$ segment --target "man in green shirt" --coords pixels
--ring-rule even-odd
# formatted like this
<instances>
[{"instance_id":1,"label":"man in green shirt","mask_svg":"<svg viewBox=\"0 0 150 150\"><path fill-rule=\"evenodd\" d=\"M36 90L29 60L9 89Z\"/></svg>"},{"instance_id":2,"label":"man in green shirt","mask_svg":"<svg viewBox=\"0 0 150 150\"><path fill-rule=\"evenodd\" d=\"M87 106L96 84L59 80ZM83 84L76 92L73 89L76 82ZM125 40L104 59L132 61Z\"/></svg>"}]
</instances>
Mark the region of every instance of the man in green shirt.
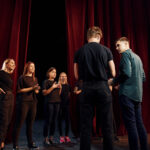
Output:
<instances>
[{"instance_id":1,"label":"man in green shirt","mask_svg":"<svg viewBox=\"0 0 150 150\"><path fill-rule=\"evenodd\" d=\"M142 62L139 56L134 53L130 48L129 44L129 40L125 37L120 37L116 42L116 50L121 54L121 58L119 68L119 76L113 79L111 79L107 82L111 85L111 84L115 85L119 85L119 100L122 112L124 123L128 133L128 138L130 150L139 150L138 141L139 139L140 143L141 150L148 150L147 135L142 119L141 108L142 97L143 91L143 81L145 81L145 74L143 68Z\"/></svg>"}]
</instances>

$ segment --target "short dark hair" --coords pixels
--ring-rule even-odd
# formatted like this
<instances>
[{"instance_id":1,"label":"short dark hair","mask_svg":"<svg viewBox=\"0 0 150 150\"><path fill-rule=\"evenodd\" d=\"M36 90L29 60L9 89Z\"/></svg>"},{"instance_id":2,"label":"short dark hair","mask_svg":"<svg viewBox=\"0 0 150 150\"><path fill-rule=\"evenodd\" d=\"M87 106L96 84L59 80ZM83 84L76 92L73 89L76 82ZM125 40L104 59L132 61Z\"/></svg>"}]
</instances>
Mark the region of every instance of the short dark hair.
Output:
<instances>
[{"instance_id":1,"label":"short dark hair","mask_svg":"<svg viewBox=\"0 0 150 150\"><path fill-rule=\"evenodd\" d=\"M100 35L100 38L104 37L103 36L102 30L97 26L92 26L94 27L89 28L87 32L87 39L91 38L92 37L97 37L95 36Z\"/></svg>"},{"instance_id":2,"label":"short dark hair","mask_svg":"<svg viewBox=\"0 0 150 150\"><path fill-rule=\"evenodd\" d=\"M117 43L119 41L125 41L129 43L130 43L129 39L126 37L121 37L117 39L116 42Z\"/></svg>"},{"instance_id":3,"label":"short dark hair","mask_svg":"<svg viewBox=\"0 0 150 150\"><path fill-rule=\"evenodd\" d=\"M50 72L54 70L56 70L56 68L54 67L50 67L46 73L46 77L49 78L49 72Z\"/></svg>"}]
</instances>

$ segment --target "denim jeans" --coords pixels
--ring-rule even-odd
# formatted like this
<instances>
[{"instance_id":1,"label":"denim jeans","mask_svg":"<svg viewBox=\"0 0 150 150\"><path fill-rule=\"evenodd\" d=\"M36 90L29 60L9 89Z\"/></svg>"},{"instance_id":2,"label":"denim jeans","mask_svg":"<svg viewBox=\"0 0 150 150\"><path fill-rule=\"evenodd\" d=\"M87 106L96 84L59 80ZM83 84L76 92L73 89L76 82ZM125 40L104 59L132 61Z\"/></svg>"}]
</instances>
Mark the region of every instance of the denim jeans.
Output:
<instances>
[{"instance_id":1,"label":"denim jeans","mask_svg":"<svg viewBox=\"0 0 150 150\"><path fill-rule=\"evenodd\" d=\"M121 108L123 117L123 119L126 129L128 133L128 137L129 145L130 150L148 150L147 135L142 119L141 107L141 103L132 100L126 96L125 95L121 95L119 98ZM140 140L140 149L138 143Z\"/></svg>"}]
</instances>

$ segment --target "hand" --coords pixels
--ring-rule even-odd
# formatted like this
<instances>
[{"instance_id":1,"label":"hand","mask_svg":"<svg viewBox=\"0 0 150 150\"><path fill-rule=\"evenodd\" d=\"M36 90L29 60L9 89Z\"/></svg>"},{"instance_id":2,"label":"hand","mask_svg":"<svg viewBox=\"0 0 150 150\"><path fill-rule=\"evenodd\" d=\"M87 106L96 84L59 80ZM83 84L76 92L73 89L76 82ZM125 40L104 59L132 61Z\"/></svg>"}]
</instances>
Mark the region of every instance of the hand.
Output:
<instances>
[{"instance_id":1,"label":"hand","mask_svg":"<svg viewBox=\"0 0 150 150\"><path fill-rule=\"evenodd\" d=\"M111 91L113 90L113 86L109 85L110 92Z\"/></svg>"},{"instance_id":2,"label":"hand","mask_svg":"<svg viewBox=\"0 0 150 150\"><path fill-rule=\"evenodd\" d=\"M34 90L40 90L42 88L40 86L36 86L38 87Z\"/></svg>"},{"instance_id":3,"label":"hand","mask_svg":"<svg viewBox=\"0 0 150 150\"><path fill-rule=\"evenodd\" d=\"M119 90L120 86L121 85L118 85L114 87L114 89Z\"/></svg>"},{"instance_id":4,"label":"hand","mask_svg":"<svg viewBox=\"0 0 150 150\"><path fill-rule=\"evenodd\" d=\"M37 84L33 86L33 90L40 90L42 88L38 85L40 84Z\"/></svg>"},{"instance_id":5,"label":"hand","mask_svg":"<svg viewBox=\"0 0 150 150\"><path fill-rule=\"evenodd\" d=\"M6 93L1 87L0 90L0 95L1 93L6 94Z\"/></svg>"},{"instance_id":6,"label":"hand","mask_svg":"<svg viewBox=\"0 0 150 150\"><path fill-rule=\"evenodd\" d=\"M52 86L53 89L58 88L60 88L60 84L55 82L54 82Z\"/></svg>"},{"instance_id":7,"label":"hand","mask_svg":"<svg viewBox=\"0 0 150 150\"><path fill-rule=\"evenodd\" d=\"M74 92L75 94L78 89L78 87L75 87L73 92Z\"/></svg>"},{"instance_id":8,"label":"hand","mask_svg":"<svg viewBox=\"0 0 150 150\"><path fill-rule=\"evenodd\" d=\"M111 86L112 86L113 82L113 78L112 78L108 80L108 85Z\"/></svg>"},{"instance_id":9,"label":"hand","mask_svg":"<svg viewBox=\"0 0 150 150\"><path fill-rule=\"evenodd\" d=\"M61 90L62 86L59 82L58 84L58 88L60 88Z\"/></svg>"}]
</instances>

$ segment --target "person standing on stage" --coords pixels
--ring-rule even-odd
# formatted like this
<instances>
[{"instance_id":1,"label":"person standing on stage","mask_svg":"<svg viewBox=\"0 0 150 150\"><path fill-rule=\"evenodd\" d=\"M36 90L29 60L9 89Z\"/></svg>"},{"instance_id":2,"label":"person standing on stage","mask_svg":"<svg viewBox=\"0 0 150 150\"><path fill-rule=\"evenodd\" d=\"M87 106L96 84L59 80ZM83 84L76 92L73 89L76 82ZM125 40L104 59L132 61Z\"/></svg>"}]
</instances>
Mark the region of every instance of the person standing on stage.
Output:
<instances>
[{"instance_id":1,"label":"person standing on stage","mask_svg":"<svg viewBox=\"0 0 150 150\"><path fill-rule=\"evenodd\" d=\"M129 42L128 38L124 37L120 37L116 42L116 50L121 54L121 58L119 68L119 76L113 79L110 79L108 83L111 85L111 84L116 85L120 85L119 88L119 100L123 117L124 123L128 133L129 146L130 150L140 150L138 149L144 150L148 150L147 135L142 119L141 108L142 97L143 91L143 83L145 80L145 75L142 62L139 56L136 54L130 49ZM138 144L139 143L140 140L140 149Z\"/></svg>"},{"instance_id":2,"label":"person standing on stage","mask_svg":"<svg viewBox=\"0 0 150 150\"><path fill-rule=\"evenodd\" d=\"M60 94L61 100L60 106L59 117L59 122L58 120L59 125L60 141L60 143L66 143L64 142L68 143L72 141L71 140L68 135L69 134L70 122L70 106L69 108L70 100L71 88L69 84L68 85L67 74L65 72L61 72L59 76L59 81L57 81L61 84L62 88L61 95ZM62 132L63 124L63 120L65 124L65 136L63 136L63 130Z\"/></svg>"},{"instance_id":3,"label":"person standing on stage","mask_svg":"<svg viewBox=\"0 0 150 150\"><path fill-rule=\"evenodd\" d=\"M0 150L2 150L4 147L4 143L8 128L8 127L10 123L12 118L13 108L14 100L14 96L12 91L13 86L13 82L10 75L14 72L15 66L15 61L12 59L7 59L3 62L2 69L0 71Z\"/></svg>"},{"instance_id":4,"label":"person standing on stage","mask_svg":"<svg viewBox=\"0 0 150 150\"><path fill-rule=\"evenodd\" d=\"M42 92L45 97L44 112L45 119L44 124L43 132L44 140L44 145L47 146L48 146L55 143L54 138L53 139L54 135L56 126L56 123L58 119L59 110L60 106L61 98L60 99L61 89L61 84L56 82L55 80L56 76L56 68L52 67L50 68L49 68L46 74L46 75L48 79L45 80L43 84L43 87Z\"/></svg>"},{"instance_id":5,"label":"person standing on stage","mask_svg":"<svg viewBox=\"0 0 150 150\"><path fill-rule=\"evenodd\" d=\"M36 94L40 93L39 92L40 87L38 84L37 78L35 76L35 64L32 62L27 62L24 68L23 76L22 74L18 80L17 89L17 99L16 104L17 111L16 109L17 114L16 118L16 122L13 134L13 150L19 150L18 143L19 136L20 132L22 126L26 119L26 133L27 137L28 147L34 149L38 148L34 142L33 143L32 135L32 131L33 125L36 115L37 105L37 101Z\"/></svg>"},{"instance_id":6,"label":"person standing on stage","mask_svg":"<svg viewBox=\"0 0 150 150\"><path fill-rule=\"evenodd\" d=\"M83 85L82 90L83 97L81 105L81 113L80 111L81 117L81 127L80 146L80 150L90 150L91 148L91 135L94 105L95 107L96 105L96 109L99 109L102 117L102 123L103 145L103 149L106 150L113 150L113 144L112 115L112 99L111 92L108 85L107 80L108 82L107 72L110 71L112 76L114 77L116 73L115 70L115 66L113 61L113 57L111 51L106 47L100 44L100 41L102 37L102 32L100 28L95 26L88 29L87 36L88 43L86 44L82 47L75 53L74 62L74 74L76 79L80 81L81 80L83 81Z\"/></svg>"}]
</instances>

